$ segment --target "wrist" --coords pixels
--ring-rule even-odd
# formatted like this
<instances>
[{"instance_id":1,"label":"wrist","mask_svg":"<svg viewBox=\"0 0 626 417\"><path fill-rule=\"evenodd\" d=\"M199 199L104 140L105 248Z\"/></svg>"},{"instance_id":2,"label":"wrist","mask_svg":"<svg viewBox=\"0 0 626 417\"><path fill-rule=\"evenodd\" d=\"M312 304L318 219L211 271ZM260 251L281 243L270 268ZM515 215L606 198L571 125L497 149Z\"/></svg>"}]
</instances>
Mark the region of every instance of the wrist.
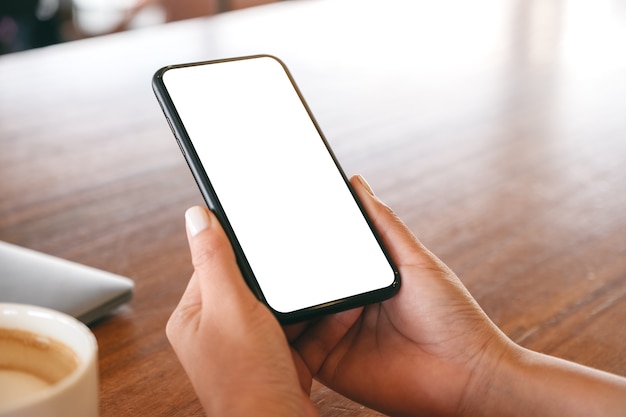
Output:
<instances>
[{"instance_id":1,"label":"wrist","mask_svg":"<svg viewBox=\"0 0 626 417\"><path fill-rule=\"evenodd\" d=\"M315 417L319 415L317 410L304 391L298 390L285 390L282 380L273 384L266 381L255 381L256 378L252 377L247 381L230 384L224 380L222 384L214 385L212 390L195 390L207 416L215 416L225 417L230 416L245 416L249 415L257 417Z\"/></svg>"},{"instance_id":2,"label":"wrist","mask_svg":"<svg viewBox=\"0 0 626 417\"><path fill-rule=\"evenodd\" d=\"M500 416L510 417L535 415L550 416L622 416L626 406L626 379L564 360L549 356L523 348L510 342L508 348L504 350L499 359L492 362L491 371L480 376L472 390L468 390L468 406L461 415Z\"/></svg>"},{"instance_id":3,"label":"wrist","mask_svg":"<svg viewBox=\"0 0 626 417\"><path fill-rule=\"evenodd\" d=\"M508 397L506 393L509 389L509 384L513 383L516 379L521 377L519 373L523 368L522 363L526 360L525 358L530 352L516 344L503 334L499 334L486 344L480 357L474 364L470 372L470 377L462 399L460 403L460 407L456 415L460 417L471 416L495 416L512 415L507 413L502 413L501 404L502 399Z\"/></svg>"}]
</instances>

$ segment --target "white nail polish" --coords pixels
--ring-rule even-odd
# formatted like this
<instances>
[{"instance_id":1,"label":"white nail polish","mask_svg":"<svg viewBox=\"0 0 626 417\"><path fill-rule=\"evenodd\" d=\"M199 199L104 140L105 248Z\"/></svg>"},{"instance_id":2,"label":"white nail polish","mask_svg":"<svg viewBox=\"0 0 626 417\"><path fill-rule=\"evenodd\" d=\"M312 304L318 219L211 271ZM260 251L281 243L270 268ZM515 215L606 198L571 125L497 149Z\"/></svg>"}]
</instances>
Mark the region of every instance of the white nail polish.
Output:
<instances>
[{"instance_id":1,"label":"white nail polish","mask_svg":"<svg viewBox=\"0 0 626 417\"><path fill-rule=\"evenodd\" d=\"M207 210L199 206L195 206L188 209L185 214L186 224L187 229L189 233L192 237L196 235L206 228L210 225L210 220L206 211Z\"/></svg>"}]
</instances>

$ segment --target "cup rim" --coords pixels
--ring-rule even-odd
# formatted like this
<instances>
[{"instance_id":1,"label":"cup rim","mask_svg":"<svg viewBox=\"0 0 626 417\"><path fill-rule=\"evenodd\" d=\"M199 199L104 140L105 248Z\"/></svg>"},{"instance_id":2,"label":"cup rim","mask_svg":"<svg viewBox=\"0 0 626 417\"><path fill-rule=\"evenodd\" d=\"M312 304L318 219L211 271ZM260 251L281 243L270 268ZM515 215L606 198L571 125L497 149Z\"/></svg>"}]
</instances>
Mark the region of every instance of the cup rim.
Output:
<instances>
[{"instance_id":1,"label":"cup rim","mask_svg":"<svg viewBox=\"0 0 626 417\"><path fill-rule=\"evenodd\" d=\"M98 346L97 341L94 335L86 325L75 318L59 311L43 307L28 304L10 303L0 302L0 316L18 315L36 317L40 319L53 321L72 329L75 333L80 334L87 346L89 351L94 353L84 356L73 347L69 347L76 353L79 359L79 364L69 375L60 381L32 395L27 396L22 400L10 403L4 408L0 406L0 413L4 413L33 405L54 396L70 387L78 382L82 375L86 373L91 366L92 362L97 361L98 351ZM20 326L7 326L7 323L0 323L0 328L11 329L20 329ZM66 345L67 343L57 338L58 341ZM45 335L49 337L55 340L54 336Z\"/></svg>"}]
</instances>

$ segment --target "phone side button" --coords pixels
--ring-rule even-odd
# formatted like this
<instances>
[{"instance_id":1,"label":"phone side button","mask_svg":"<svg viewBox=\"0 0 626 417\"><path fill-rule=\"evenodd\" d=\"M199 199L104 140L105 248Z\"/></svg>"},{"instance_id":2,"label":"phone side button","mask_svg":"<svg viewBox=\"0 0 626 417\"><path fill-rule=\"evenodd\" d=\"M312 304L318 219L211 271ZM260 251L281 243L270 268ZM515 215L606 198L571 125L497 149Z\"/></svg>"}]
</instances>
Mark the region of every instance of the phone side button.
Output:
<instances>
[{"instance_id":1,"label":"phone side button","mask_svg":"<svg viewBox=\"0 0 626 417\"><path fill-rule=\"evenodd\" d=\"M177 143L180 150L184 157L186 158L186 153L184 149L181 144L181 143L178 139L177 137L176 139L176 143Z\"/></svg>"},{"instance_id":2,"label":"phone side button","mask_svg":"<svg viewBox=\"0 0 626 417\"><path fill-rule=\"evenodd\" d=\"M170 119L169 117L166 117L167 122L174 136L180 150L184 157L185 156L186 158L186 154L183 148L179 139L176 134Z\"/></svg>"}]
</instances>

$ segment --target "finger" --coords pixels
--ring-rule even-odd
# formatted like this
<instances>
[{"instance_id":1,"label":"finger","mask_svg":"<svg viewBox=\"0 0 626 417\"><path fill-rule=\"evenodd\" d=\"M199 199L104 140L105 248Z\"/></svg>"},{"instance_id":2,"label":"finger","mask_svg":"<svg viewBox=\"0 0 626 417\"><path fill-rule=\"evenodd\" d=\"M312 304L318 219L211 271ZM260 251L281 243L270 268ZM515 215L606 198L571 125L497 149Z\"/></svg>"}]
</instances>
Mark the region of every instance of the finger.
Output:
<instances>
[{"instance_id":1,"label":"finger","mask_svg":"<svg viewBox=\"0 0 626 417\"><path fill-rule=\"evenodd\" d=\"M202 302L201 301L201 295L200 291L199 282L196 274L193 274L189 281L176 309L177 310L200 310ZM184 311L180 313L190 314L193 312L184 312Z\"/></svg>"},{"instance_id":2,"label":"finger","mask_svg":"<svg viewBox=\"0 0 626 417\"><path fill-rule=\"evenodd\" d=\"M301 322L287 325L283 326L283 330L286 336L288 341L291 342L296 339L311 326L312 322L306 321L308 322Z\"/></svg>"},{"instance_id":3,"label":"finger","mask_svg":"<svg viewBox=\"0 0 626 417\"><path fill-rule=\"evenodd\" d=\"M408 228L390 208L375 196L371 188L362 176L356 175L349 179L358 197L374 224L375 228L381 237L385 246L390 253L393 260L399 267L404 266L420 266L428 268L439 267L444 266L431 252L427 250Z\"/></svg>"},{"instance_id":4,"label":"finger","mask_svg":"<svg viewBox=\"0 0 626 417\"><path fill-rule=\"evenodd\" d=\"M203 207L196 206L188 209L185 215L190 251L195 273L198 277L198 283L204 310L222 312L227 309L247 303L253 303L257 301L247 286L238 268L233 250L225 233L213 213Z\"/></svg>"},{"instance_id":5,"label":"finger","mask_svg":"<svg viewBox=\"0 0 626 417\"><path fill-rule=\"evenodd\" d=\"M312 323L300 336L292 342L292 347L297 351L312 375L317 375L329 356L337 347L358 319L362 312L362 308L357 308L326 316ZM341 357L342 353L336 351Z\"/></svg>"},{"instance_id":6,"label":"finger","mask_svg":"<svg viewBox=\"0 0 626 417\"><path fill-rule=\"evenodd\" d=\"M172 313L166 325L166 335L172 346L177 347L179 340L183 339L188 330L197 328L199 312L201 312L202 304L198 280L194 273L189 281L187 286L178 304Z\"/></svg>"},{"instance_id":7,"label":"finger","mask_svg":"<svg viewBox=\"0 0 626 417\"><path fill-rule=\"evenodd\" d=\"M190 332L195 332L200 325L203 305L213 305L212 301L203 303L202 281L208 281L205 279L206 270L211 270L208 252L215 254L222 245L217 238L211 239L216 243L206 243L211 240L210 236L215 235L216 231L204 230L211 228L213 222L209 213L201 207L192 207L185 213L187 236L194 266L194 272L177 306L168 321L166 328L166 333L168 337L174 344ZM205 291L203 293L210 295L218 290ZM222 252L227 254L226 249Z\"/></svg>"},{"instance_id":8,"label":"finger","mask_svg":"<svg viewBox=\"0 0 626 417\"><path fill-rule=\"evenodd\" d=\"M354 176L351 181L360 200L373 221L375 227L379 232L385 245L399 269L403 283L398 294L381 305L390 314L397 325L407 324L405 328L412 328L409 322L414 319L412 315L419 309L425 312L432 311L444 303L448 303L450 299L458 300L463 299L463 303L475 303L461 282L451 270L438 258L419 242L404 223L397 217L393 211L374 195L369 186L361 176ZM414 306L408 309L411 313L407 315L403 314L407 306Z\"/></svg>"}]
</instances>

